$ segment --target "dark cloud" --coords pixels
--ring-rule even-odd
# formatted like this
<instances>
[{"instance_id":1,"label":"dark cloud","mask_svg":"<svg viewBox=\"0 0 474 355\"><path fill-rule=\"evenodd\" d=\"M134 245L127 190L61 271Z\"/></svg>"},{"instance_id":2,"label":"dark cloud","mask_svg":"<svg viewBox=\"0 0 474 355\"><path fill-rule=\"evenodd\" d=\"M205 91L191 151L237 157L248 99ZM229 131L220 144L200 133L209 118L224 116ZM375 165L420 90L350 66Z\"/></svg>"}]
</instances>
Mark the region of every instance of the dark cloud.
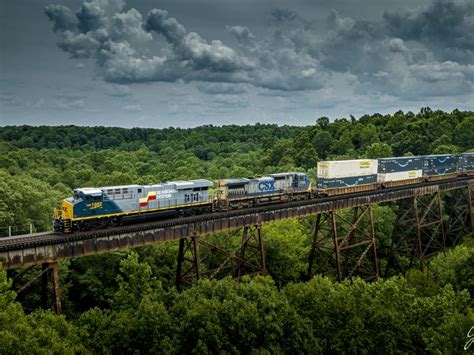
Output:
<instances>
[{"instance_id":1,"label":"dark cloud","mask_svg":"<svg viewBox=\"0 0 474 355\"><path fill-rule=\"evenodd\" d=\"M138 55L135 49L133 49L127 41L119 42L109 40L103 43L97 56L97 60L99 71L103 76L105 80L110 82L125 83L156 81L173 81L177 78L174 73L169 73L164 66L166 59L158 56L154 56L149 58L143 58Z\"/></svg>"},{"instance_id":2,"label":"dark cloud","mask_svg":"<svg viewBox=\"0 0 474 355\"><path fill-rule=\"evenodd\" d=\"M47 6L46 6L44 10L50 21L54 22L53 29L54 32L63 31L67 31L74 30L77 25L77 21L72 12L68 7L61 5L52 4Z\"/></svg>"},{"instance_id":3,"label":"dark cloud","mask_svg":"<svg viewBox=\"0 0 474 355\"><path fill-rule=\"evenodd\" d=\"M72 58L89 58L95 55L102 44L96 39L92 36L86 34L80 33L74 33L70 31L63 32L62 38L60 42L58 42L58 46L66 52L70 54Z\"/></svg>"},{"instance_id":4,"label":"dark cloud","mask_svg":"<svg viewBox=\"0 0 474 355\"><path fill-rule=\"evenodd\" d=\"M102 8L100 3L95 1L91 2L84 2L76 13L76 17L77 17L79 21L78 26L79 31L85 33L96 30L101 27L105 27L106 21L104 16L105 12Z\"/></svg>"},{"instance_id":5,"label":"dark cloud","mask_svg":"<svg viewBox=\"0 0 474 355\"><path fill-rule=\"evenodd\" d=\"M391 36L395 36L407 41L415 41L421 43L426 46L441 60L455 59L464 63L471 63L474 56L474 3L465 1L437 1L425 9L403 13L398 13L388 12L384 14L384 21Z\"/></svg>"},{"instance_id":6,"label":"dark cloud","mask_svg":"<svg viewBox=\"0 0 474 355\"><path fill-rule=\"evenodd\" d=\"M152 40L151 34L145 31L142 26L143 22L142 16L137 10L132 8L129 11L115 14L111 20L111 38L115 40L119 40L123 39L131 41L147 42Z\"/></svg>"},{"instance_id":7,"label":"dark cloud","mask_svg":"<svg viewBox=\"0 0 474 355\"><path fill-rule=\"evenodd\" d=\"M166 38L168 42L178 47L183 41L185 37L187 32L184 26L179 23L176 19L172 17L168 17L168 12L164 10L156 9L152 9L148 14L144 26L147 31L154 31L159 34L161 34Z\"/></svg>"},{"instance_id":8,"label":"dark cloud","mask_svg":"<svg viewBox=\"0 0 474 355\"><path fill-rule=\"evenodd\" d=\"M198 33L188 31L182 23L162 9L152 9L145 17L133 7L126 12L123 0L91 0L83 3L74 15L68 7L51 4L44 9L53 24L53 30L61 36L58 46L74 58L93 58L97 65L97 71L107 82L132 84L138 82L164 81L203 82L197 89L205 93L236 95L247 85L278 91L319 90L329 85L335 78L359 92L383 93L408 98L414 94L434 96L437 92L472 90L473 84L472 68L474 44L474 6L468 2L456 1L436 1L429 6L409 13L387 12L377 20L354 19L331 10L324 23L316 24L307 20L291 9L274 9L270 15L271 20L264 34L258 38L244 25L226 26L227 31L237 39L239 45L235 49L219 40L207 40Z\"/></svg>"},{"instance_id":9,"label":"dark cloud","mask_svg":"<svg viewBox=\"0 0 474 355\"><path fill-rule=\"evenodd\" d=\"M197 69L206 69L210 71L221 72L234 72L240 70L251 69L251 63L244 58L242 58L231 48L225 45L220 41L214 40L209 44L198 34L194 32L187 33L185 27L172 17L168 17L167 11L154 9L148 13L145 23L145 29L149 31L153 31L164 36L169 43L174 49L177 56L181 61L185 61Z\"/></svg>"},{"instance_id":10,"label":"dark cloud","mask_svg":"<svg viewBox=\"0 0 474 355\"><path fill-rule=\"evenodd\" d=\"M470 2L438 1L425 9L403 13L394 13L388 12L383 15L391 34L407 40L412 40L431 43L435 42L440 43L449 47L456 47L474 50L474 22L472 18L474 14L474 5Z\"/></svg>"},{"instance_id":11,"label":"dark cloud","mask_svg":"<svg viewBox=\"0 0 474 355\"><path fill-rule=\"evenodd\" d=\"M279 23L287 21L291 21L297 18L298 17L295 11L292 10L287 8L275 8L271 13L272 18L274 21Z\"/></svg>"},{"instance_id":12,"label":"dark cloud","mask_svg":"<svg viewBox=\"0 0 474 355\"><path fill-rule=\"evenodd\" d=\"M244 26L237 25L235 26L226 26L227 31L233 35L238 41L245 43L247 43L254 39L255 37L251 32L248 27Z\"/></svg>"}]
</instances>

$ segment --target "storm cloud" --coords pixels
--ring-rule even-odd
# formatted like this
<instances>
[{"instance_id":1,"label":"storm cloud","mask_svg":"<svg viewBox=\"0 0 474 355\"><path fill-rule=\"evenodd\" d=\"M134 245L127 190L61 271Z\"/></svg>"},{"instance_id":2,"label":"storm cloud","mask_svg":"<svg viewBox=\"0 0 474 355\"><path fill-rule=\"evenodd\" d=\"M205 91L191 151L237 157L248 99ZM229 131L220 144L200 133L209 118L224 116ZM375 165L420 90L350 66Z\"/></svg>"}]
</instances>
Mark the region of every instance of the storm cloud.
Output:
<instances>
[{"instance_id":1,"label":"storm cloud","mask_svg":"<svg viewBox=\"0 0 474 355\"><path fill-rule=\"evenodd\" d=\"M422 96L434 96L472 91L474 86L473 64L474 52L474 6L466 1L435 1L428 6L409 12L385 12L379 19L365 20L343 16L333 9L323 23L317 23L294 10L286 8L272 10L268 15L265 31L257 36L244 24L229 24L225 28L234 40L227 44L221 40L207 39L199 33L187 30L186 26L164 9L152 9L145 15L117 0L88 0L75 11L62 5L47 5L45 13L53 24L52 30L59 35L58 47L74 58L91 58L96 64L97 72L106 82L126 84L145 82L204 82L200 87L203 92L229 94L231 85L240 85L236 92L246 85L264 89L283 91L315 91L329 87L334 79L347 84L356 92L382 93L409 99L415 93ZM204 83L220 83L223 85L209 85Z\"/></svg>"}]
</instances>

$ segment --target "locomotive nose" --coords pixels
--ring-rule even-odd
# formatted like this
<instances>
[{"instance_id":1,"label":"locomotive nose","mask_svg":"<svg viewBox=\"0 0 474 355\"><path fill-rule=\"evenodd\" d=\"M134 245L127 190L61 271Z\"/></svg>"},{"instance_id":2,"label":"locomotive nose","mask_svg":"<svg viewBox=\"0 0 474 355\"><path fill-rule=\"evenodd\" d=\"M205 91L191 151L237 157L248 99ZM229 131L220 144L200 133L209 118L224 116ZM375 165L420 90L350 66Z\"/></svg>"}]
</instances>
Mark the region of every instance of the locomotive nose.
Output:
<instances>
[{"instance_id":1,"label":"locomotive nose","mask_svg":"<svg viewBox=\"0 0 474 355\"><path fill-rule=\"evenodd\" d=\"M72 231L72 223L71 219L73 218L73 204L65 198L62 202L60 210L56 209L54 211L54 222L53 227L54 231L62 233L68 233Z\"/></svg>"},{"instance_id":2,"label":"locomotive nose","mask_svg":"<svg viewBox=\"0 0 474 355\"><path fill-rule=\"evenodd\" d=\"M62 219L72 219L73 217L73 204L66 199L64 199L61 206L61 213Z\"/></svg>"}]
</instances>

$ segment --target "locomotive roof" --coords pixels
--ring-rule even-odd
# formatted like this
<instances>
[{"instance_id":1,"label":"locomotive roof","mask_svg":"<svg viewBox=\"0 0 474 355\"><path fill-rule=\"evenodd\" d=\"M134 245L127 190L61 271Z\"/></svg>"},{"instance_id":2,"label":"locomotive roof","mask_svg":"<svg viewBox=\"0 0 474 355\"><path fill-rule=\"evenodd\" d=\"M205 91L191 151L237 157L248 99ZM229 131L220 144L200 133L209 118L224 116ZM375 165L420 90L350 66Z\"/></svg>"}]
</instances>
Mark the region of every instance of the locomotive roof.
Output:
<instances>
[{"instance_id":1,"label":"locomotive roof","mask_svg":"<svg viewBox=\"0 0 474 355\"><path fill-rule=\"evenodd\" d=\"M100 189L104 190L115 189L132 188L138 188L142 186L138 185L134 184L136 185L126 185L108 186L97 188Z\"/></svg>"},{"instance_id":2,"label":"locomotive roof","mask_svg":"<svg viewBox=\"0 0 474 355\"><path fill-rule=\"evenodd\" d=\"M201 187L210 187L214 184L210 181L205 179L195 179L197 180L179 181L170 181L163 185L173 184L175 185L177 189L183 189Z\"/></svg>"},{"instance_id":3,"label":"locomotive roof","mask_svg":"<svg viewBox=\"0 0 474 355\"><path fill-rule=\"evenodd\" d=\"M75 189L75 191L82 193L86 195L97 196L101 196L103 192L102 191L101 189L95 188L78 188L80 189Z\"/></svg>"},{"instance_id":4,"label":"locomotive roof","mask_svg":"<svg viewBox=\"0 0 474 355\"><path fill-rule=\"evenodd\" d=\"M248 179L249 178L230 178L228 179L221 179L220 181L225 183L228 185L244 184L252 180Z\"/></svg>"},{"instance_id":5,"label":"locomotive roof","mask_svg":"<svg viewBox=\"0 0 474 355\"><path fill-rule=\"evenodd\" d=\"M302 172L282 172L284 173L280 173L268 174L268 176L275 177L285 176L292 175L300 175L304 174L302 175L306 174Z\"/></svg>"}]
</instances>

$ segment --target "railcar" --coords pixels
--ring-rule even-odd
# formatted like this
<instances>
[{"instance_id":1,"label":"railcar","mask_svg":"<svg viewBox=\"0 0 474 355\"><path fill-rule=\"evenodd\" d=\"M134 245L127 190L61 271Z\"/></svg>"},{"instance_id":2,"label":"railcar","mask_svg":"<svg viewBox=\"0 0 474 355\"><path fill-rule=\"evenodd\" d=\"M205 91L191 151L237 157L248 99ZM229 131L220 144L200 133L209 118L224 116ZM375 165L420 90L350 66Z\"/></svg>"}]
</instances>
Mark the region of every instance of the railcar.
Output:
<instances>
[{"instance_id":1,"label":"railcar","mask_svg":"<svg viewBox=\"0 0 474 355\"><path fill-rule=\"evenodd\" d=\"M329 161L319 162L317 166L317 182L318 194L329 196L341 194L345 194L370 190L376 188L377 180L377 160L371 159L355 160Z\"/></svg>"},{"instance_id":2,"label":"railcar","mask_svg":"<svg viewBox=\"0 0 474 355\"><path fill-rule=\"evenodd\" d=\"M392 157L388 158L382 158L378 159L378 178L377 180L383 188L401 186L411 184L420 183L424 181L423 176L423 157Z\"/></svg>"},{"instance_id":3,"label":"railcar","mask_svg":"<svg viewBox=\"0 0 474 355\"><path fill-rule=\"evenodd\" d=\"M317 172L317 179L318 195L328 196L367 191L376 189L408 185L453 178L457 176L474 174L474 153L464 153L460 154L450 154L430 155L414 157L401 157L381 158L377 160L356 160L334 161L323 161L318 163Z\"/></svg>"},{"instance_id":4,"label":"railcar","mask_svg":"<svg viewBox=\"0 0 474 355\"><path fill-rule=\"evenodd\" d=\"M463 175L474 175L474 153L461 153L459 157L459 172Z\"/></svg>"},{"instance_id":5,"label":"railcar","mask_svg":"<svg viewBox=\"0 0 474 355\"><path fill-rule=\"evenodd\" d=\"M242 208L271 203L278 201L296 200L309 198L311 193L311 184L305 173L291 172L286 173L270 174L266 176L258 178L242 178L222 179L217 181L217 187L218 189L216 199L217 208L221 210L226 210L238 208Z\"/></svg>"},{"instance_id":6,"label":"railcar","mask_svg":"<svg viewBox=\"0 0 474 355\"><path fill-rule=\"evenodd\" d=\"M460 156L456 154L443 154L439 155L428 155L422 157L423 161L423 177L428 181L432 181L450 178L452 178L459 175L460 172L459 169Z\"/></svg>"},{"instance_id":7,"label":"railcar","mask_svg":"<svg viewBox=\"0 0 474 355\"><path fill-rule=\"evenodd\" d=\"M149 218L156 216L176 214L186 215L211 211L212 205L208 190L213 184L210 180L199 179L187 181L173 181L160 184L112 186L97 188L79 188L74 190L74 196L63 200L60 210L54 210L54 228L56 232L68 233L81 230L87 230L121 224L126 221Z\"/></svg>"}]
</instances>

